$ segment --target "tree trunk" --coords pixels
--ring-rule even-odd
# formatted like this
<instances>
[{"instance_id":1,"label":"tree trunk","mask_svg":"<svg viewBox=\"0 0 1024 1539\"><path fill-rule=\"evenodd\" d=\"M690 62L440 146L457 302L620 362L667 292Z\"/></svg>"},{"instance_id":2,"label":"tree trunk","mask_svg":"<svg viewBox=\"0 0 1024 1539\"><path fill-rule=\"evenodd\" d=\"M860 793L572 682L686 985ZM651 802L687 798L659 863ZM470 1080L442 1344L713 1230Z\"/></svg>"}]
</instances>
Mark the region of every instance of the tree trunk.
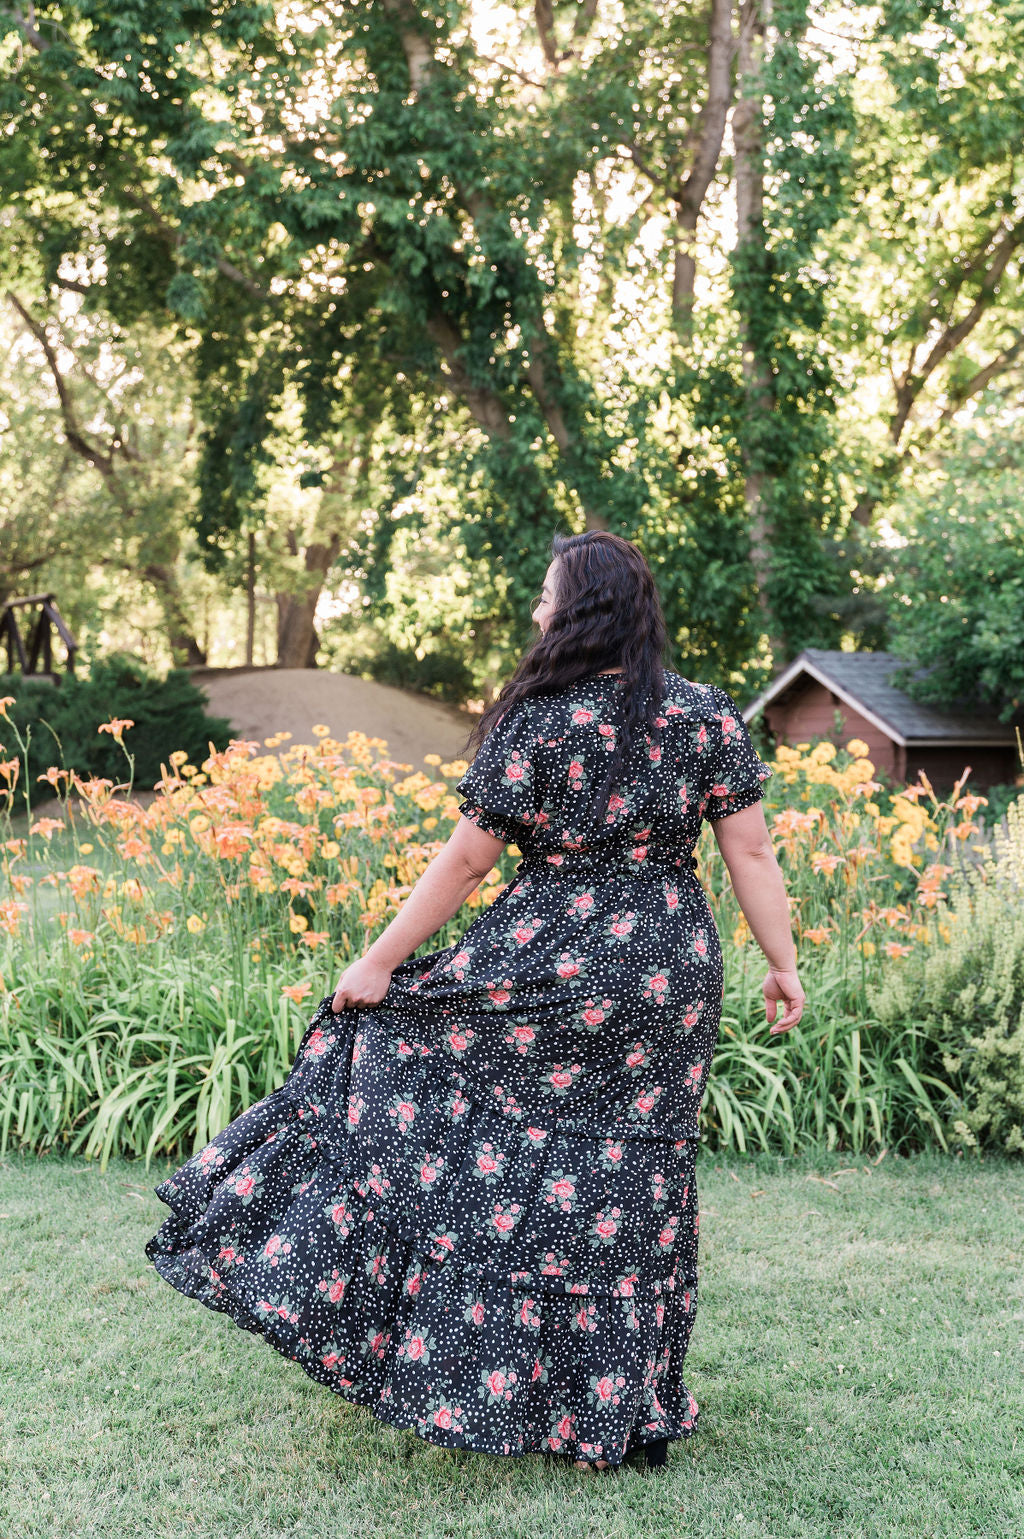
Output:
<instances>
[{"instance_id":1,"label":"tree trunk","mask_svg":"<svg viewBox=\"0 0 1024 1539\"><path fill-rule=\"evenodd\" d=\"M772 0L747 0L742 9L737 50L739 97L733 116L737 246L753 269L761 267L766 259L763 214L763 112L761 70ZM750 539L750 553L765 630L776 658L784 655L784 646L767 595L772 535L766 508L765 479L759 456L744 445L744 492ZM759 352L747 310L752 296L749 284L745 304L741 305L740 324L742 368L746 394L745 420L752 427L772 409L771 378L767 360Z\"/></svg>"},{"instance_id":2,"label":"tree trunk","mask_svg":"<svg viewBox=\"0 0 1024 1539\"><path fill-rule=\"evenodd\" d=\"M279 592L276 596L278 619L277 655L276 666L280 668L316 668L319 637L315 624L315 613L327 573L337 557L340 547L340 537L334 534L328 542L312 542L303 551L303 563L307 579L293 592ZM288 531L288 544L294 555L299 552L294 531Z\"/></svg>"},{"instance_id":3,"label":"tree trunk","mask_svg":"<svg viewBox=\"0 0 1024 1539\"><path fill-rule=\"evenodd\" d=\"M187 613L179 581L172 565L154 562L143 568L142 574L155 590L164 615L167 637L175 666L204 666L208 657L197 640Z\"/></svg>"}]
</instances>

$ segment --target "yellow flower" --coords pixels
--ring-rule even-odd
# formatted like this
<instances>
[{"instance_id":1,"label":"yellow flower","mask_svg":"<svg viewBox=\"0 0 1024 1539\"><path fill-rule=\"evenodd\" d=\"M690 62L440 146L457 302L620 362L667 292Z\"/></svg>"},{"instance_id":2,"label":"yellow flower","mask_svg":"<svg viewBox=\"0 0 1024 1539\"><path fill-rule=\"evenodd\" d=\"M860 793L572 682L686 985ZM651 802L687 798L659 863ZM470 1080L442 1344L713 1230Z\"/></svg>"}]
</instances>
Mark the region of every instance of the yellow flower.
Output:
<instances>
[{"instance_id":1,"label":"yellow flower","mask_svg":"<svg viewBox=\"0 0 1024 1539\"><path fill-rule=\"evenodd\" d=\"M186 763L188 758L187 751L179 749L172 752L169 757L169 762L172 767L178 768Z\"/></svg>"},{"instance_id":2,"label":"yellow flower","mask_svg":"<svg viewBox=\"0 0 1024 1539\"><path fill-rule=\"evenodd\" d=\"M301 934L308 929L308 920L302 915L291 912L289 920L289 928L293 934Z\"/></svg>"},{"instance_id":3,"label":"yellow flower","mask_svg":"<svg viewBox=\"0 0 1024 1539\"><path fill-rule=\"evenodd\" d=\"M341 846L335 841L326 841L321 848L321 853L325 859L336 859L340 854Z\"/></svg>"},{"instance_id":4,"label":"yellow flower","mask_svg":"<svg viewBox=\"0 0 1024 1539\"><path fill-rule=\"evenodd\" d=\"M876 948L875 943L870 941L862 941L859 948L864 956L871 956L875 954Z\"/></svg>"},{"instance_id":5,"label":"yellow flower","mask_svg":"<svg viewBox=\"0 0 1024 1539\"><path fill-rule=\"evenodd\" d=\"M440 765L442 761L440 755L436 753L430 753L423 755L423 762L432 765Z\"/></svg>"},{"instance_id":6,"label":"yellow flower","mask_svg":"<svg viewBox=\"0 0 1024 1539\"><path fill-rule=\"evenodd\" d=\"M863 758L870 752L869 745L861 739L855 737L847 742L845 746L848 752L856 758Z\"/></svg>"},{"instance_id":7,"label":"yellow flower","mask_svg":"<svg viewBox=\"0 0 1024 1539\"><path fill-rule=\"evenodd\" d=\"M744 945L751 938L751 931L744 915L741 914L739 921L732 934L733 943L738 946Z\"/></svg>"},{"instance_id":8,"label":"yellow flower","mask_svg":"<svg viewBox=\"0 0 1024 1539\"><path fill-rule=\"evenodd\" d=\"M313 735L319 738L323 738L329 736L331 730L329 726L322 724L317 724L311 728Z\"/></svg>"},{"instance_id":9,"label":"yellow flower","mask_svg":"<svg viewBox=\"0 0 1024 1539\"><path fill-rule=\"evenodd\" d=\"M79 845L79 850L81 854L86 855L93 853L94 847L92 843L86 842Z\"/></svg>"},{"instance_id":10,"label":"yellow flower","mask_svg":"<svg viewBox=\"0 0 1024 1539\"><path fill-rule=\"evenodd\" d=\"M428 816L422 820L422 828L429 830L437 826L439 819L434 816Z\"/></svg>"},{"instance_id":11,"label":"yellow flower","mask_svg":"<svg viewBox=\"0 0 1024 1539\"><path fill-rule=\"evenodd\" d=\"M206 928L206 921L205 917L201 917L197 914L191 914L186 921L186 927L189 933L194 934L199 934Z\"/></svg>"}]
</instances>

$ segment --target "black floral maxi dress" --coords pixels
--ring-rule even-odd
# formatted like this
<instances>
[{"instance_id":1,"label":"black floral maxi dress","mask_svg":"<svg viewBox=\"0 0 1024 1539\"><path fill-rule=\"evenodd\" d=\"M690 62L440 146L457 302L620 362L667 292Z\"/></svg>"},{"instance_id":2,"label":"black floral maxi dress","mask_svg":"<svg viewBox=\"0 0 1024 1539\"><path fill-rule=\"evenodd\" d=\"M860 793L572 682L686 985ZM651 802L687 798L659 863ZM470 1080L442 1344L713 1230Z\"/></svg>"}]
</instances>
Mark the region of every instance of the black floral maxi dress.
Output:
<instances>
[{"instance_id":1,"label":"black floral maxi dress","mask_svg":"<svg viewBox=\"0 0 1024 1539\"><path fill-rule=\"evenodd\" d=\"M698 1205L694 1171L701 1107L718 1035L723 986L720 940L691 856L703 819L721 817L757 801L771 769L758 758L730 695L667 670L660 749L643 730L634 744L598 836L580 837L592 788L621 727L617 677L601 674L508 709L457 786L462 814L523 852L514 877L453 945L400 963L381 1003L333 1013L328 995L309 1022L285 1085L251 1107L154 1189L173 1211L144 1250L171 1286L256 1334L330 1390L432 1443L508 1456L570 1448L579 1459L620 1463L626 1445L693 1432L699 1409L681 1374L697 1302Z\"/></svg>"}]
</instances>

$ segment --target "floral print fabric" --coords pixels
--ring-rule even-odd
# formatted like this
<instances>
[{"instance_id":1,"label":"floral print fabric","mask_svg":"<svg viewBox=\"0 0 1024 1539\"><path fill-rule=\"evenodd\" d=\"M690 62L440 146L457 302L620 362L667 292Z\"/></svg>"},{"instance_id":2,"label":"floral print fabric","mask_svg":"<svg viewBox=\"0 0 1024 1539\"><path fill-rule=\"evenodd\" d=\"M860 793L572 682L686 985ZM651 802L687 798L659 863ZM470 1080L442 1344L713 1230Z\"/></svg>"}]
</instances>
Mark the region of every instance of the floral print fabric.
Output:
<instances>
[{"instance_id":1,"label":"floral print fabric","mask_svg":"<svg viewBox=\"0 0 1024 1539\"><path fill-rule=\"evenodd\" d=\"M587 828L590 801L622 722L615 676L599 676L514 705L492 730L457 789L461 814L522 851L516 875L452 946L403 961L380 1004L333 1013L328 995L307 1026L285 1085L246 1111L155 1189L172 1210L145 1252L171 1286L262 1337L324 1386L435 1443L507 1456L571 1448L575 1457L619 1463L627 1444L692 1434L699 1412L682 1372L697 1302L698 1211L695 1167L700 1111L718 1035L723 983L719 937L691 855L703 819L726 816L757 800L769 775L729 694L667 671L660 746L641 730L600 828Z\"/></svg>"}]
</instances>

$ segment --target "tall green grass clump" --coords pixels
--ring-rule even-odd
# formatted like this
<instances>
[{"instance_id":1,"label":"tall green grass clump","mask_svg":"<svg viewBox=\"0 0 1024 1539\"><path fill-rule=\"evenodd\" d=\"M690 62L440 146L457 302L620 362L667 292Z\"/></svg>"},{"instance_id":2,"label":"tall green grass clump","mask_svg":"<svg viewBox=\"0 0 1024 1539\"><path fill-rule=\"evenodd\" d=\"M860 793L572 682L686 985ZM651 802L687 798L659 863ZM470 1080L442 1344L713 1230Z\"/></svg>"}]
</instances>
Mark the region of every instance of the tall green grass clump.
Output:
<instances>
[{"instance_id":1,"label":"tall green grass clump","mask_svg":"<svg viewBox=\"0 0 1024 1539\"><path fill-rule=\"evenodd\" d=\"M884 1029L901 1032L912 1026L922 1033L955 1090L943 1108L951 1140L968 1149L990 1148L1008 1153L1024 1153L1024 806L1019 800L1007 807L1005 829L995 830L991 856L973 869L956 871L947 893L948 944L918 949L869 993L869 1001Z\"/></svg>"}]
</instances>

